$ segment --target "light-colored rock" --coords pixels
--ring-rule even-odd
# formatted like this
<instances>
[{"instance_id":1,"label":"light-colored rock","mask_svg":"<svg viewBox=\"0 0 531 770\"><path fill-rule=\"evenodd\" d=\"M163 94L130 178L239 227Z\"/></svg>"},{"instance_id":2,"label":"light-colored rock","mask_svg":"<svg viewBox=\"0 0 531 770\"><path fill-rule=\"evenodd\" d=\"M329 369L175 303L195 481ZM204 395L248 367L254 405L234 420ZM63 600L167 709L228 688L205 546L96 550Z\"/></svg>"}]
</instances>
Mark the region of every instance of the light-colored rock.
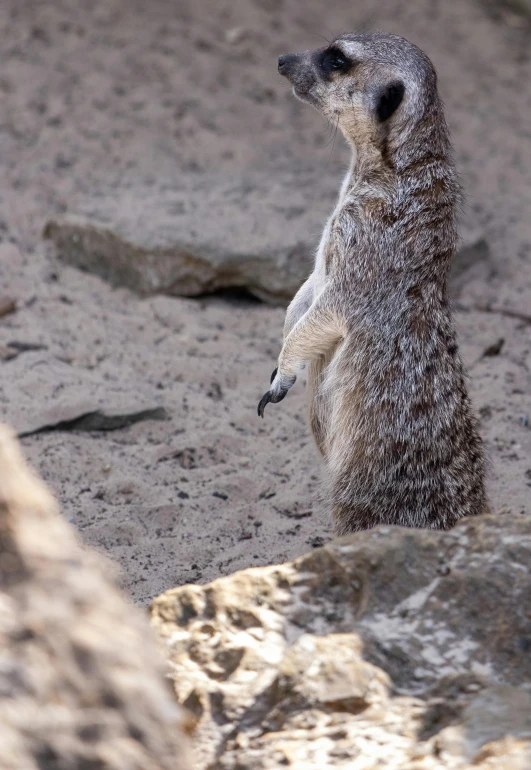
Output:
<instances>
[{"instance_id":1,"label":"light-colored rock","mask_svg":"<svg viewBox=\"0 0 531 770\"><path fill-rule=\"evenodd\" d=\"M164 681L159 652L143 617L122 598L97 557L81 549L70 527L63 521L47 489L27 468L8 429L0 427L0 765L3 770L183 770L187 767L185 739L181 730L182 717Z\"/></svg>"},{"instance_id":2,"label":"light-colored rock","mask_svg":"<svg viewBox=\"0 0 531 770\"><path fill-rule=\"evenodd\" d=\"M531 520L520 515L466 520L449 533L383 528L339 540L292 563L244 571L203 586L189 585L166 592L152 604L152 622L166 644L177 696L197 715L197 767L212 770L271 770L285 766L295 770L399 768L430 769L499 768L525 770L531 766L531 625L529 613L531 544Z\"/></svg>"},{"instance_id":3,"label":"light-colored rock","mask_svg":"<svg viewBox=\"0 0 531 770\"><path fill-rule=\"evenodd\" d=\"M341 179L341 170L296 166L273 172L251 172L243 176L198 176L168 182L160 181L156 187L143 185L141 180L76 201L75 214L69 214L48 223L44 232L55 244L62 259L70 264L98 274L116 286L125 286L142 294L165 293L186 296L194 296L229 288L244 288L261 299L275 303L287 303L311 271L313 256L322 227L333 206Z\"/></svg>"}]
</instances>

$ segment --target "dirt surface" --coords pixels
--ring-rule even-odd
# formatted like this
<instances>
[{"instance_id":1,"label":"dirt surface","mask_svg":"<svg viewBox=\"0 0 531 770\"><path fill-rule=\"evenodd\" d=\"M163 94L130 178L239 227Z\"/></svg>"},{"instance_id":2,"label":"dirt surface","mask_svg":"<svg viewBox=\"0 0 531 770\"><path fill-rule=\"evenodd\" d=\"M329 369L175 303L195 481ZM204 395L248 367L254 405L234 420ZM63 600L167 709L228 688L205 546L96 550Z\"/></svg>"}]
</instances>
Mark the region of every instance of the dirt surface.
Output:
<instances>
[{"instance_id":1,"label":"dirt surface","mask_svg":"<svg viewBox=\"0 0 531 770\"><path fill-rule=\"evenodd\" d=\"M330 527L317 502L319 461L306 426L303 386L298 385L284 402L259 421L255 411L278 352L284 311L246 300L222 297L191 300L163 297L144 299L62 264L41 237L44 223L58 214L76 213L76 199L137 184L155 188L173 178L213 173L235 177L254 169L275 176L275 169L312 164L339 181L348 155L339 136L334 145L324 120L293 98L275 70L278 54L319 45L321 39L364 25L405 35L424 48L436 63L468 202L462 227L485 238L490 256L464 272L458 320L464 357L492 464L491 483L493 508L531 514L531 321L498 311L531 315L531 164L529 26L524 16L470 0L381 2L343 0L181 1L68 0L49 2L3 0L0 10L0 202L0 294L16 299L17 310L0 318L1 417L29 435L23 441L25 453L48 482L82 537L121 564L124 585L141 604L166 588L192 581L203 582L240 568L288 560L331 536ZM95 430L99 422L76 423L76 416L98 413L130 415L164 407L166 419L143 419L112 431ZM284 225L289 201L279 201L278 219L271 214L270 228ZM58 424L61 429L31 433Z\"/></svg>"}]
</instances>

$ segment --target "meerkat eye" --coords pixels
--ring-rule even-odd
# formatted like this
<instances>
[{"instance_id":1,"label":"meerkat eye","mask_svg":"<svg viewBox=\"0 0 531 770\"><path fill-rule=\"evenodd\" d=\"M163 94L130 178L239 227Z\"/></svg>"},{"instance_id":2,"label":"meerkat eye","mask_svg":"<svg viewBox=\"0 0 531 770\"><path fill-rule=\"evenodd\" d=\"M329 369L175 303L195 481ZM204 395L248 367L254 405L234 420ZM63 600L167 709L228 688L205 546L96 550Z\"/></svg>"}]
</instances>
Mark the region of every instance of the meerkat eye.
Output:
<instances>
[{"instance_id":1,"label":"meerkat eye","mask_svg":"<svg viewBox=\"0 0 531 770\"><path fill-rule=\"evenodd\" d=\"M336 48L328 48L322 54L320 64L322 70L325 75L329 75L333 72L337 72L346 73L351 68L352 64L340 50Z\"/></svg>"},{"instance_id":2,"label":"meerkat eye","mask_svg":"<svg viewBox=\"0 0 531 770\"><path fill-rule=\"evenodd\" d=\"M333 69L342 69L346 66L347 62L345 58L342 54L335 54L328 59L329 66Z\"/></svg>"}]
</instances>

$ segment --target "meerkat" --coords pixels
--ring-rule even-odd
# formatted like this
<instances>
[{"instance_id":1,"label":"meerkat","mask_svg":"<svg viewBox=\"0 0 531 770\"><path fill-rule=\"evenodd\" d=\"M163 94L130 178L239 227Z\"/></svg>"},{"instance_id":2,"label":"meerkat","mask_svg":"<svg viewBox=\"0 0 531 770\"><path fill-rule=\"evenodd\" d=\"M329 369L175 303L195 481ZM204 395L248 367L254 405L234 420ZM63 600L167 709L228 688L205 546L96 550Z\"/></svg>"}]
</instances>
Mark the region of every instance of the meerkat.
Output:
<instances>
[{"instance_id":1,"label":"meerkat","mask_svg":"<svg viewBox=\"0 0 531 770\"><path fill-rule=\"evenodd\" d=\"M263 417L265 405L282 401L303 365L308 364L310 426L327 468L326 495L338 535L386 524L447 530L463 517L487 512L484 451L469 398L448 300L447 273L457 242L456 215L461 196L433 63L419 48L402 38L388 34L346 34L324 48L279 57L278 71L289 80L297 97L315 107L340 129L352 149L352 159L334 210L324 229L312 274L296 294L286 313L282 350L268 390L259 403L258 414Z\"/></svg>"}]
</instances>

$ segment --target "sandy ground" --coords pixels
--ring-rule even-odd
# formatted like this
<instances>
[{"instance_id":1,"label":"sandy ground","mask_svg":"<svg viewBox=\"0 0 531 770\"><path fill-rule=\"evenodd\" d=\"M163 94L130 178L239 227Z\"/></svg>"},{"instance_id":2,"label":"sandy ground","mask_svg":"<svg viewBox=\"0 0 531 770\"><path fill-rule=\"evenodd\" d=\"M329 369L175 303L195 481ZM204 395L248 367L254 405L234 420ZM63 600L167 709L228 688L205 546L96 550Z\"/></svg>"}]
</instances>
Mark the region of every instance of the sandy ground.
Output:
<instances>
[{"instance_id":1,"label":"sandy ground","mask_svg":"<svg viewBox=\"0 0 531 770\"><path fill-rule=\"evenodd\" d=\"M0 399L2 419L25 431L98 408L130 411L159 406L167 410L165 420L146 420L113 432L68 430L44 432L23 438L24 452L49 483L83 540L106 553L121 566L124 586L142 604L163 589L186 582L204 582L240 568L287 560L332 536L326 516L318 507L319 461L307 429L301 384L262 423L256 416L256 402L265 389L278 349L284 311L242 298L213 297L194 300L159 297L144 299L62 264L42 238L43 225L54 215L75 211L76 198L127 183L156 184L161 177L208 173L237 175L250 168L270 172L299 162L314 163L339 179L348 155L340 139L326 147L330 135L321 118L293 99L275 69L278 54L319 45L321 39L362 25L403 34L424 48L436 63L468 202L462 228L486 239L491 257L464 274L457 318L471 389L492 463L490 484L494 509L531 513L531 322L506 313L531 314L531 69L528 21L503 8L498 12L473 0L381 2L375 15L372 2L299 0L221 1L59 0L55 2L3 0L0 10L0 237L0 293L17 299L17 311L0 319L0 348L19 343L3 353ZM283 202L279 202L278 226L283 225Z\"/></svg>"}]
</instances>

